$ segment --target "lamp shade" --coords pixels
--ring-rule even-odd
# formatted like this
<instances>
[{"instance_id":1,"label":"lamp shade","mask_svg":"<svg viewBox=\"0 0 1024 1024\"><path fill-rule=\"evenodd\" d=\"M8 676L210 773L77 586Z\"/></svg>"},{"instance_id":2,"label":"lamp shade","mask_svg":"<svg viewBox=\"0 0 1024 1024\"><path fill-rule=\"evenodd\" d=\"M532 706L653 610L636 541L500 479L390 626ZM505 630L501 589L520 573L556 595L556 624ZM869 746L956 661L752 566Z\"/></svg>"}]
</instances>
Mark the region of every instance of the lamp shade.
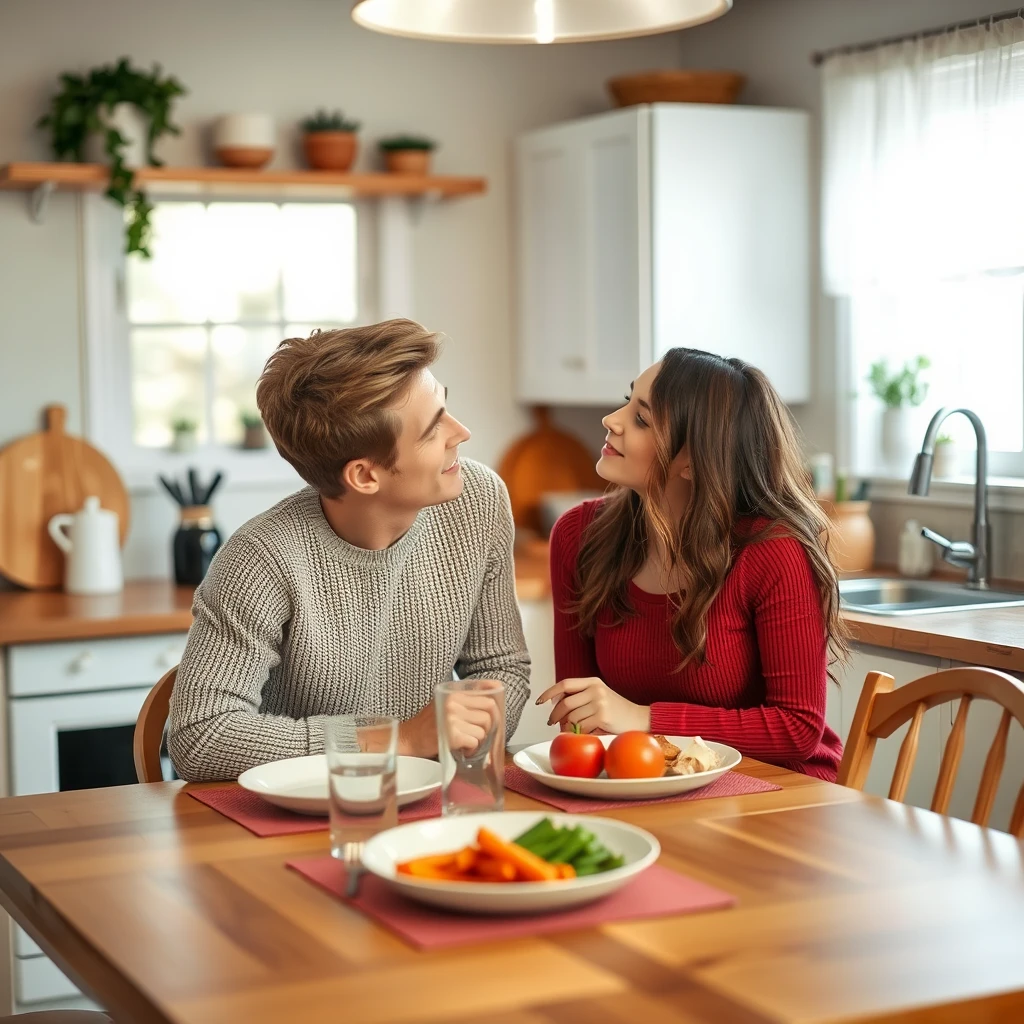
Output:
<instances>
[{"instance_id":1,"label":"lamp shade","mask_svg":"<svg viewBox=\"0 0 1024 1024\"><path fill-rule=\"evenodd\" d=\"M356 0L351 16L361 26L384 33L426 39L479 43L537 43L594 41L633 37L686 28L712 20L726 13L732 7L732 0Z\"/></svg>"}]
</instances>

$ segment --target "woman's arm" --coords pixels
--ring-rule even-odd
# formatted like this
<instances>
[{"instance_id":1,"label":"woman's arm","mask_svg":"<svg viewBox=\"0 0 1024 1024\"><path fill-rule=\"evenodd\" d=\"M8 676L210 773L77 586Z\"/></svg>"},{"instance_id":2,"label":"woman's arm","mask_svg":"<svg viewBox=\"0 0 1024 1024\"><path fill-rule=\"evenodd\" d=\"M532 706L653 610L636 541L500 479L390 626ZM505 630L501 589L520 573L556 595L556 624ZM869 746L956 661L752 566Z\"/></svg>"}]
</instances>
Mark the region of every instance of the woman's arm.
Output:
<instances>
[{"instance_id":1,"label":"woman's arm","mask_svg":"<svg viewBox=\"0 0 1024 1024\"><path fill-rule=\"evenodd\" d=\"M765 703L753 708L730 709L687 703L654 703L651 708L651 732L679 735L697 735L737 747L748 756L772 761L805 760L813 755L824 733L827 689L827 640L818 594L807 557L799 542L790 538L778 538L751 545L742 555L743 591L751 602L765 688Z\"/></svg>"},{"instance_id":2,"label":"woman's arm","mask_svg":"<svg viewBox=\"0 0 1024 1024\"><path fill-rule=\"evenodd\" d=\"M593 638L580 633L575 615L568 610L575 598L575 582L576 563L582 531L585 525L584 512L587 506L578 506L566 512L556 523L550 537L550 569L554 615L555 681L567 678L595 676L598 672Z\"/></svg>"}]
</instances>

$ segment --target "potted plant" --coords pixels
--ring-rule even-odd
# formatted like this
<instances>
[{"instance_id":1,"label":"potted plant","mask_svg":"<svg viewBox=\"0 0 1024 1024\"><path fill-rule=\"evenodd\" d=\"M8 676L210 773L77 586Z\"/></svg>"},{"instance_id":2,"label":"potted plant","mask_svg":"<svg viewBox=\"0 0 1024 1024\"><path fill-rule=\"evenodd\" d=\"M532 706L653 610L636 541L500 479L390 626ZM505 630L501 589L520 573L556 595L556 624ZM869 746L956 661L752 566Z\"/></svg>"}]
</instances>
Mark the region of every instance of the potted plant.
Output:
<instances>
[{"instance_id":1,"label":"potted plant","mask_svg":"<svg viewBox=\"0 0 1024 1024\"><path fill-rule=\"evenodd\" d=\"M867 378L875 395L884 403L881 430L881 449L884 462L889 469L895 472L909 472L913 457L913 441L910 435L911 423L910 411L921 405L927 396L928 384L922 378L923 371L931 365L926 356L919 356L907 363L898 371L890 372L887 362L884 358L873 363Z\"/></svg>"},{"instance_id":2,"label":"potted plant","mask_svg":"<svg viewBox=\"0 0 1024 1024\"><path fill-rule=\"evenodd\" d=\"M243 449L252 450L265 448L267 444L267 436L264 424L259 414L254 412L242 412L240 417L244 432L242 445Z\"/></svg>"},{"instance_id":3,"label":"potted plant","mask_svg":"<svg viewBox=\"0 0 1024 1024\"><path fill-rule=\"evenodd\" d=\"M307 161L312 168L322 170L347 171L353 164L357 151L357 133L361 122L347 119L340 110L330 113L321 109L313 116L303 121L301 126L304 133L303 144Z\"/></svg>"},{"instance_id":4,"label":"potted plant","mask_svg":"<svg viewBox=\"0 0 1024 1024\"><path fill-rule=\"evenodd\" d=\"M940 478L948 478L956 475L958 468L958 454L953 437L948 434L941 434L936 440L934 449L933 468L934 476Z\"/></svg>"},{"instance_id":5,"label":"potted plant","mask_svg":"<svg viewBox=\"0 0 1024 1024\"><path fill-rule=\"evenodd\" d=\"M183 416L173 420L171 424L173 436L171 448L175 451L183 453L193 451L197 444L197 423L195 419Z\"/></svg>"},{"instance_id":6,"label":"potted plant","mask_svg":"<svg viewBox=\"0 0 1024 1024\"><path fill-rule=\"evenodd\" d=\"M378 144L384 155L386 168L388 172L422 175L428 174L430 169L431 153L437 146L436 142L426 137L404 134L381 139Z\"/></svg>"},{"instance_id":7,"label":"potted plant","mask_svg":"<svg viewBox=\"0 0 1024 1024\"><path fill-rule=\"evenodd\" d=\"M115 64L94 68L85 75L65 74L61 75L61 89L51 100L50 111L37 122L37 127L50 129L52 150L58 160L86 161L89 143L99 144L95 158L109 160L110 180L106 195L128 210L126 249L148 258L151 254L149 250L151 205L143 191L135 185L132 167L146 165L161 166L154 154L155 143L165 134L179 134L181 130L170 121L173 101L186 91L176 78L162 76L158 64L148 73L132 67L126 57Z\"/></svg>"}]
</instances>

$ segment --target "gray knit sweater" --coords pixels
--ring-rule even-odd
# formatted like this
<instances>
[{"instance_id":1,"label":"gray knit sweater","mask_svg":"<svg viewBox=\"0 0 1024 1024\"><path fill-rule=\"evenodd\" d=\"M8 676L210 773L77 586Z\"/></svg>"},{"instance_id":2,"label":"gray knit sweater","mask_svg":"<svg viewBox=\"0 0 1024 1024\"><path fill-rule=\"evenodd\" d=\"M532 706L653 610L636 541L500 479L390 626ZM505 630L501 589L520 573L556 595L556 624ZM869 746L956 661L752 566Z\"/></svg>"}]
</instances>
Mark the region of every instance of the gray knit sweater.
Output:
<instances>
[{"instance_id":1,"label":"gray knit sweater","mask_svg":"<svg viewBox=\"0 0 1024 1024\"><path fill-rule=\"evenodd\" d=\"M323 716L375 713L409 719L431 702L434 684L453 677L501 679L506 688L507 737L512 735L529 694L529 664L514 584L512 517L507 492L498 475L480 464L463 459L464 492L457 500L422 510L408 532L389 548L377 552L354 547L337 536L324 518L316 491L306 487L242 526L222 547L194 598L194 620L176 680L170 707L169 752L179 776L194 781L234 778L256 764L323 751Z\"/></svg>"}]
</instances>

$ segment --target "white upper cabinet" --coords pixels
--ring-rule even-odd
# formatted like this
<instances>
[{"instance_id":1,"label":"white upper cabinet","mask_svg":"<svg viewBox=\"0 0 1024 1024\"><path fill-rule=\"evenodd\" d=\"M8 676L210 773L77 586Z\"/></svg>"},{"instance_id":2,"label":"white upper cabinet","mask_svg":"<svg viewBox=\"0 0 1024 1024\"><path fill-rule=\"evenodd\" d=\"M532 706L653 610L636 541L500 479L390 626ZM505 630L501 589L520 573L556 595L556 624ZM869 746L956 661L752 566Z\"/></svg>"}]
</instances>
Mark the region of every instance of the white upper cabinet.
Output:
<instances>
[{"instance_id":1,"label":"white upper cabinet","mask_svg":"<svg viewBox=\"0 0 1024 1024\"><path fill-rule=\"evenodd\" d=\"M787 402L807 401L810 389L810 318L808 114L798 111L714 105L662 104L622 110L544 129L520 138L517 149L519 292L519 398L536 403L615 404L638 372L671 347L682 345L742 358L765 370Z\"/></svg>"}]
</instances>

